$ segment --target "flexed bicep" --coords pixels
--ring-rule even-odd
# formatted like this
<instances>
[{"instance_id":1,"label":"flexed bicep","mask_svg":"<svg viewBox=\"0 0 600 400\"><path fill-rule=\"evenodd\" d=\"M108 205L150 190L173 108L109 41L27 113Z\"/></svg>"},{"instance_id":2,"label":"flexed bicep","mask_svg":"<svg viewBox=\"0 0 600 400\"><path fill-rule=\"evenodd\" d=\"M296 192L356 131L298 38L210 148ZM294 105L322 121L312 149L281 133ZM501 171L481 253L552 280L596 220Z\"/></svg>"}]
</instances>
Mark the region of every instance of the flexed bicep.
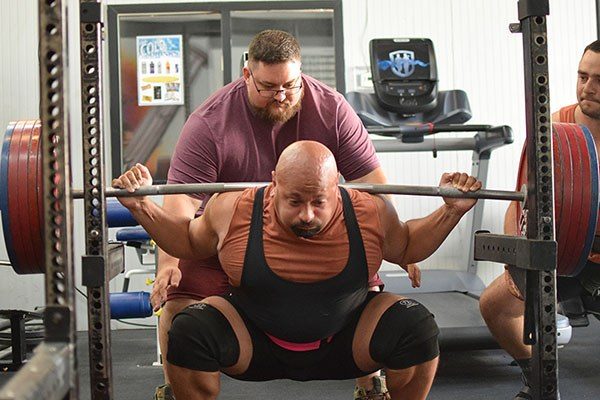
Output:
<instances>
[{"instance_id":1,"label":"flexed bicep","mask_svg":"<svg viewBox=\"0 0 600 400\"><path fill-rule=\"evenodd\" d=\"M189 231L189 236L190 244L193 250L194 258L199 259L204 259L216 255L219 238L218 233L213 228L204 214L203 216L196 218L190 222Z\"/></svg>"}]
</instances>

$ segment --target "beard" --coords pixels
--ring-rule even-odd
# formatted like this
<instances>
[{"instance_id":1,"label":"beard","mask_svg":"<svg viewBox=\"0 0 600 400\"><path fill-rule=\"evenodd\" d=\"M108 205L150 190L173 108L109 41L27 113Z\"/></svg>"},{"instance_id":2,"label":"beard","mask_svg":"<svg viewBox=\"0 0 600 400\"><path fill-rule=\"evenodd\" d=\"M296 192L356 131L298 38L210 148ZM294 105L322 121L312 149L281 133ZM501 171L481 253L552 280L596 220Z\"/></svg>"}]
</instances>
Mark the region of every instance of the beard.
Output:
<instances>
[{"instance_id":1,"label":"beard","mask_svg":"<svg viewBox=\"0 0 600 400\"><path fill-rule=\"evenodd\" d=\"M314 236L320 232L322 228L321 224L310 227L312 226L309 224L305 224L299 223L291 226L291 230L296 236L304 238L310 238Z\"/></svg>"},{"instance_id":2,"label":"beard","mask_svg":"<svg viewBox=\"0 0 600 400\"><path fill-rule=\"evenodd\" d=\"M600 119L600 103L594 100L583 99L579 101L579 106L583 114L592 119L596 119L596 120Z\"/></svg>"},{"instance_id":3,"label":"beard","mask_svg":"<svg viewBox=\"0 0 600 400\"><path fill-rule=\"evenodd\" d=\"M274 124L277 123L285 123L295 116L301 108L301 104L304 92L302 91L301 97L295 105L291 105L291 101L286 100L282 102L279 102L273 98L265 107L257 107L250 103L250 105L257 116L264 120Z\"/></svg>"}]
</instances>

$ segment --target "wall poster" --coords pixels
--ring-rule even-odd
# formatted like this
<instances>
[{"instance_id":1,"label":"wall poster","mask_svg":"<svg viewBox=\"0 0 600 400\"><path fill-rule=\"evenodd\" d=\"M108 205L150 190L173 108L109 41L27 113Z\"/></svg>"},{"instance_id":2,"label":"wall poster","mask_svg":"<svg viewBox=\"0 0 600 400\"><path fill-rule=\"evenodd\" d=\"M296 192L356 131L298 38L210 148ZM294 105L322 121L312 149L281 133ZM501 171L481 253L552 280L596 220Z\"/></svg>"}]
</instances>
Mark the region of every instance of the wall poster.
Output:
<instances>
[{"instance_id":1,"label":"wall poster","mask_svg":"<svg viewBox=\"0 0 600 400\"><path fill-rule=\"evenodd\" d=\"M136 36L137 60L137 83L138 105L143 106L172 105L179 105L184 104L182 35L162 35L158 36Z\"/></svg>"}]
</instances>

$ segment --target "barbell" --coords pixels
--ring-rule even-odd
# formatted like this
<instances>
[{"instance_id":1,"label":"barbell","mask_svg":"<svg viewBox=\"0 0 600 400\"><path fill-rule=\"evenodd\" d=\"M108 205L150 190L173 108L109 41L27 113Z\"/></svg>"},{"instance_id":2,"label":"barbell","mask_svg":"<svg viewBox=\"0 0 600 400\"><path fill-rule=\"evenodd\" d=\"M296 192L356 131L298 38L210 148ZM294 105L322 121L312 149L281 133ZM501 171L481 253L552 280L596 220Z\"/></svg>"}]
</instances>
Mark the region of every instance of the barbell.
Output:
<instances>
[{"instance_id":1,"label":"barbell","mask_svg":"<svg viewBox=\"0 0 600 400\"><path fill-rule=\"evenodd\" d=\"M467 198L524 201L526 197L525 191L481 190L474 192L463 192L455 188L434 186L418 186L387 184L346 183L338 185L345 188L357 190L373 194L390 194L447 197L452 198ZM105 197L132 197L152 195L215 193L238 191L253 187L265 186L269 182L240 182L236 183L217 183L183 184L153 185L143 186L133 192L129 192L124 189L106 188ZM72 198L84 198L84 193L80 190L72 190Z\"/></svg>"},{"instance_id":2,"label":"barbell","mask_svg":"<svg viewBox=\"0 0 600 400\"><path fill-rule=\"evenodd\" d=\"M43 218L42 162L40 140L41 126L39 121L20 121L9 124L4 136L0 160L0 207L6 247L13 268L18 274L44 273ZM598 162L590 131L577 125L553 124L553 135L555 144L561 139L557 135L569 135L577 138L580 145L576 148L568 147L554 156L555 170L555 199L571 198L571 202L557 205L560 210L568 207L585 229L586 235L577 235L578 240L579 258L587 258L595 230L598 206ZM523 202L526 198L525 191L508 191L483 189L476 192L462 192L457 189L434 186L416 186L385 184L348 184L339 186L375 194L391 194L505 200ZM215 183L158 185L146 186L131 193L123 189L106 188L105 197L211 193L238 191L267 184L255 182ZM571 185L565 185L565 179L572 177L559 173L564 170L561 163L578 159L578 167L585 164L586 168L575 170L570 168L571 173L586 174L586 179L581 179ZM71 197L77 199L85 197L83 190L71 190ZM562 271L559 265L559 273L570 275L574 269L570 266ZM586 218L578 216L584 205L588 224L584 226ZM571 191L567 197L562 193L567 187ZM570 219L569 215L560 214L561 218ZM584 184L590 184L593 190L588 190ZM526 166L521 161L521 172ZM524 183L520 173L520 183ZM593 227L590 219L593 215ZM561 226L557 219L556 226ZM559 242L559 258L561 247Z\"/></svg>"}]
</instances>

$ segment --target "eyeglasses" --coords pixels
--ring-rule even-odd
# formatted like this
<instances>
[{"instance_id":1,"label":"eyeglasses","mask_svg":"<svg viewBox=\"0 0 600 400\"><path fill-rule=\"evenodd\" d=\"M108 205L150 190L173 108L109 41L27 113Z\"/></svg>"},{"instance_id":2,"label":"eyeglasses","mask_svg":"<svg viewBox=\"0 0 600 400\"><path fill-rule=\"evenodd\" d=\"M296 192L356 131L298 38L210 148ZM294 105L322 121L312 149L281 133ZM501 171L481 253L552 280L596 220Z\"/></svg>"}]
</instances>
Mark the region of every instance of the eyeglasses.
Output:
<instances>
[{"instance_id":1,"label":"eyeglasses","mask_svg":"<svg viewBox=\"0 0 600 400\"><path fill-rule=\"evenodd\" d=\"M259 89L257 85L254 77L252 71L248 69L252 78L252 80L256 90L261 97L268 98L273 98L279 95L279 93L283 93L287 96L297 94L301 90L302 86L302 81L300 80L300 85L287 88L275 90L271 89ZM302 77L297 77L296 81L301 78Z\"/></svg>"}]
</instances>

